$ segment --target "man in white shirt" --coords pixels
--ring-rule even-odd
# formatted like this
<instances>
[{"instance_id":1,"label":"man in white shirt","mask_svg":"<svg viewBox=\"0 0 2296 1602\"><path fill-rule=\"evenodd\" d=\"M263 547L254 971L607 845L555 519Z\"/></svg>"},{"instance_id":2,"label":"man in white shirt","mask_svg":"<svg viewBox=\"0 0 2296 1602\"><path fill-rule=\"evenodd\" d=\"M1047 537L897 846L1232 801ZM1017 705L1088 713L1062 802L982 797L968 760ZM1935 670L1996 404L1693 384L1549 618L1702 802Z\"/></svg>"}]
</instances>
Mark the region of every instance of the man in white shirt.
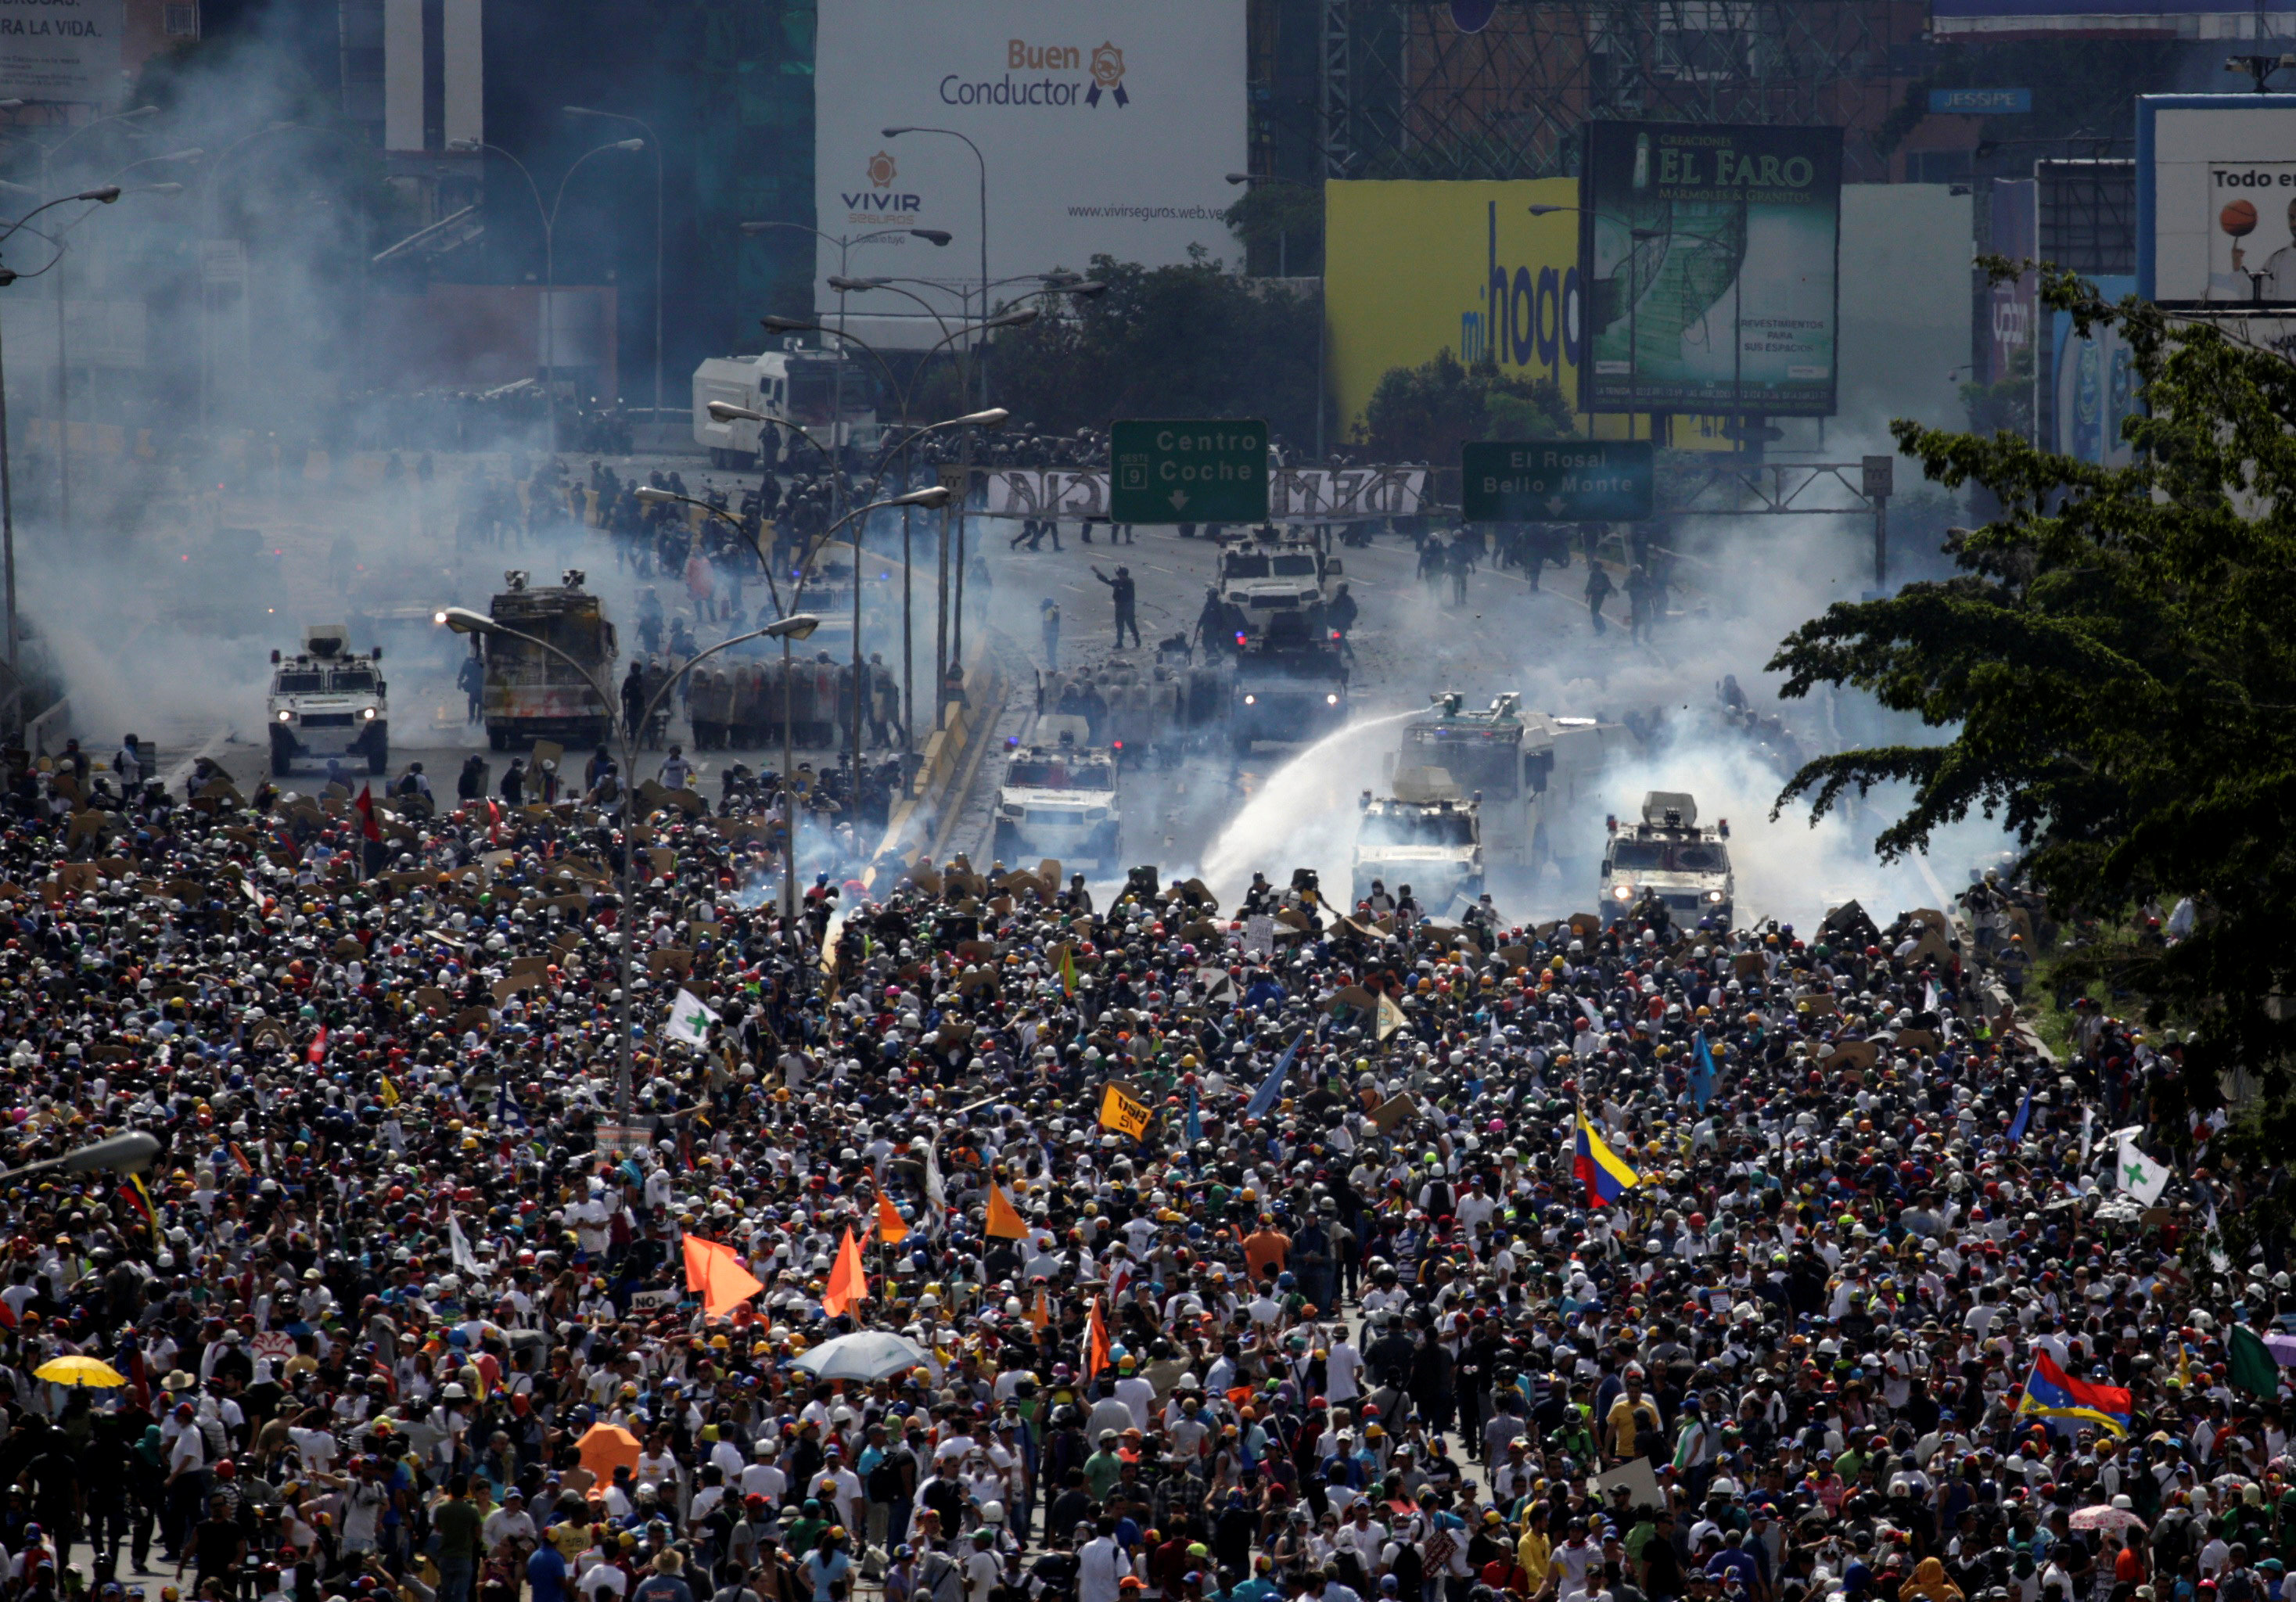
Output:
<instances>
[{"instance_id":1,"label":"man in white shirt","mask_svg":"<svg viewBox=\"0 0 2296 1602\"><path fill-rule=\"evenodd\" d=\"M503 1504L485 1518L480 1533L488 1557L498 1558L507 1555L521 1558L533 1549L538 1538L534 1521L525 1509L523 1492L514 1485L505 1490Z\"/></svg>"},{"instance_id":2,"label":"man in white shirt","mask_svg":"<svg viewBox=\"0 0 2296 1602\"><path fill-rule=\"evenodd\" d=\"M1076 1533L1082 1543L1078 1549L1078 1602L1119 1602L1121 1582L1133 1574L1132 1564L1114 1537L1114 1521L1105 1519L1089 1540L1082 1540L1095 1527L1079 1524Z\"/></svg>"}]
</instances>

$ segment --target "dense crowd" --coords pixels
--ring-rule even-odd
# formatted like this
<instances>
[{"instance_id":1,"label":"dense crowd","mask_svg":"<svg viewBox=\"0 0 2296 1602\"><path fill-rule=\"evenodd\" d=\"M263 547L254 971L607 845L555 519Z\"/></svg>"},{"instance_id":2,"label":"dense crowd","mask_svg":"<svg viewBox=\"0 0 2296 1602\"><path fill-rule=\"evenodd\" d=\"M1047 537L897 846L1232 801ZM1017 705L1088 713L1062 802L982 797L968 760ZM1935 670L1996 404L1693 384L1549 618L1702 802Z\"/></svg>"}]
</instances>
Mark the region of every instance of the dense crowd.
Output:
<instances>
[{"instance_id":1,"label":"dense crowd","mask_svg":"<svg viewBox=\"0 0 2296 1602\"><path fill-rule=\"evenodd\" d=\"M2175 1081L2177 1048L2079 1003L2068 1049L2048 1052L2000 990L1992 955L2018 938L2008 892L1981 896L1983 936L1943 912L1734 931L1677 927L1653 905L1622 924L1382 921L1322 903L1305 875L1220 907L1201 886L1136 877L1114 898L959 862L811 890L790 927L774 911L774 820L636 797L647 868L635 907L619 901L619 817L480 800L416 819L390 801L242 792L211 767L173 791L64 764L16 778L0 843L0 1012L6 1023L0 1158L22 1166L134 1126L165 1142L149 1174L44 1172L12 1185L0 1319L0 1566L7 1592L427 1602L832 1602L879 1588L893 1602L2277 1602L2295 1509L2275 1352L2289 1291L2276 1240L2227 1256L2211 1222L2264 1197L2215 1179ZM811 1372L855 1332L911 1355L850 1383ZM33 1377L67 1355L102 1358L127 1383L91 1391ZM719 1293L710 1244L756 1284ZM2173 1169L2131 1189L2127 1158Z\"/></svg>"}]
</instances>

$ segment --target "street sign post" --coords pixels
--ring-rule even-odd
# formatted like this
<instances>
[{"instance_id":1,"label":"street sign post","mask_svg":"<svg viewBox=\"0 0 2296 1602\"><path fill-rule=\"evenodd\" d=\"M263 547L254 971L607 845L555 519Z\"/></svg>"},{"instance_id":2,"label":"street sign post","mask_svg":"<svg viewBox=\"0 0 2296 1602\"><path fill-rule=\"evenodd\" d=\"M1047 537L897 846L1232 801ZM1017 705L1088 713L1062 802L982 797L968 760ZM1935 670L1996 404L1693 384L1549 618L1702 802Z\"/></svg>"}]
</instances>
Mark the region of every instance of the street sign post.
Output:
<instances>
[{"instance_id":1,"label":"street sign post","mask_svg":"<svg viewBox=\"0 0 2296 1602\"><path fill-rule=\"evenodd\" d=\"M1259 522L1267 520L1269 476L1267 425L1259 420L1119 420L1112 424L1110 519L1119 523Z\"/></svg>"},{"instance_id":2,"label":"street sign post","mask_svg":"<svg viewBox=\"0 0 2296 1602\"><path fill-rule=\"evenodd\" d=\"M1654 515L1653 446L1648 441L1568 440L1473 442L1463 446L1462 518L1468 522L1644 521Z\"/></svg>"}]
</instances>

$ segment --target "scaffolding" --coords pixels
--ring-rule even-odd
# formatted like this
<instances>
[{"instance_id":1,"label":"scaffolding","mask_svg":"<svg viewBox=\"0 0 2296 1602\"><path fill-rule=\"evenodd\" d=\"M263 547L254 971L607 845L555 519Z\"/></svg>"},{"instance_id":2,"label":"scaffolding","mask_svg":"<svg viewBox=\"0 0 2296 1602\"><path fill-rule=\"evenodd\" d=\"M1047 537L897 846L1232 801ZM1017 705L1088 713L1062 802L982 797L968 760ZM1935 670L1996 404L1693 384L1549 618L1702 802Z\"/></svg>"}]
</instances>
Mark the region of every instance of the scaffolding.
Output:
<instances>
[{"instance_id":1,"label":"scaffolding","mask_svg":"<svg viewBox=\"0 0 2296 1602\"><path fill-rule=\"evenodd\" d=\"M1498 179L1571 175L1577 169L1577 129L1595 119L1827 125L1870 133L1891 111L1903 80L1892 70L1904 53L1918 48L1928 9L1920 0L1263 0L1283 25L1314 28L1319 71L1312 118L1319 177ZM1886 178L1886 159L1856 137L1846 152L1845 179ZM1459 25L1487 11L1488 20L1471 30Z\"/></svg>"}]
</instances>

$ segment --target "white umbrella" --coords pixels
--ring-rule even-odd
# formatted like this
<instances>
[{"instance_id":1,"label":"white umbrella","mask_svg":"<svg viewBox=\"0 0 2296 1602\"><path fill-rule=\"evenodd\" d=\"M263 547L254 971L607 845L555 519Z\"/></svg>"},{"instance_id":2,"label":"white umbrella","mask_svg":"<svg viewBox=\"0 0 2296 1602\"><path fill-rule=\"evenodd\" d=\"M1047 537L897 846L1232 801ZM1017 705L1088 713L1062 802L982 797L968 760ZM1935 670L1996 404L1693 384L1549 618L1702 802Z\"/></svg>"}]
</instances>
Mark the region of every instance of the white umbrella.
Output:
<instances>
[{"instance_id":1,"label":"white umbrella","mask_svg":"<svg viewBox=\"0 0 2296 1602\"><path fill-rule=\"evenodd\" d=\"M823 1379L869 1382L890 1377L930 1362L930 1352L915 1343L891 1332L869 1330L835 1337L803 1352L792 1366Z\"/></svg>"}]
</instances>

